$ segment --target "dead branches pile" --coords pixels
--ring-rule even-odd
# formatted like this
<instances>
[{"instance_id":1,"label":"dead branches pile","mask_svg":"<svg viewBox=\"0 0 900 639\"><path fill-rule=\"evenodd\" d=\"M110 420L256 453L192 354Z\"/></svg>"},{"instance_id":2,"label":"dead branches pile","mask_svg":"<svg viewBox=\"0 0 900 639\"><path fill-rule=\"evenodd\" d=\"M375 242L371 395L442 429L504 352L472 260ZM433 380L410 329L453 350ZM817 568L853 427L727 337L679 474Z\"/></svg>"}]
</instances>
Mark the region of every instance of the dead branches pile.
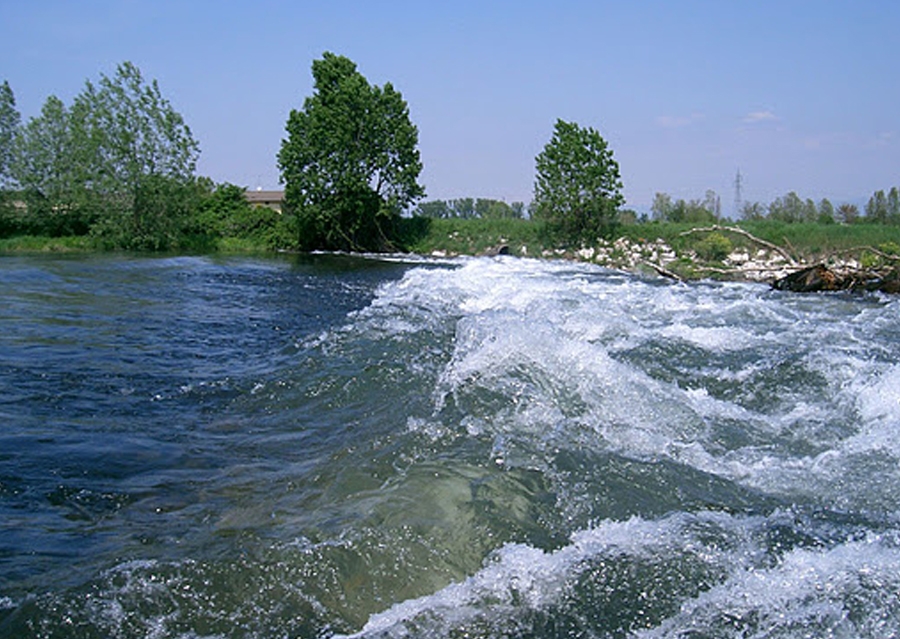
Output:
<instances>
[{"instance_id":1,"label":"dead branches pile","mask_svg":"<svg viewBox=\"0 0 900 639\"><path fill-rule=\"evenodd\" d=\"M757 237L743 229L731 226L714 225L683 231L682 236L698 233L725 232L736 234L780 257L784 263L776 268L782 272L787 268L790 272L773 279L772 285L775 289L801 292L850 290L879 291L890 293L900 293L900 256L886 253L870 246L863 246L840 250L811 261L798 254L796 250L789 251L777 245ZM738 275L742 272L741 266L732 269L710 268L710 272ZM870 256L871 265L864 266L864 259L841 259L850 256Z\"/></svg>"}]
</instances>

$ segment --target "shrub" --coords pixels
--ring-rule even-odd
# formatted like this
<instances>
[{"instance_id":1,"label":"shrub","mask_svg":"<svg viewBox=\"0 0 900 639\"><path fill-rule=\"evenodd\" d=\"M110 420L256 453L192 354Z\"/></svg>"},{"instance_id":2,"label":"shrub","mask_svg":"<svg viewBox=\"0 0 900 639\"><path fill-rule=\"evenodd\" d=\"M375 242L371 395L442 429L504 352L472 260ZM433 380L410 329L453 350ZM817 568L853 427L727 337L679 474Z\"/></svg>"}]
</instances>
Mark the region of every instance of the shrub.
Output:
<instances>
[{"instance_id":1,"label":"shrub","mask_svg":"<svg viewBox=\"0 0 900 639\"><path fill-rule=\"evenodd\" d=\"M705 261L723 261L731 252L733 247L731 241L723 235L717 232L712 232L697 244L695 249L698 256Z\"/></svg>"}]
</instances>

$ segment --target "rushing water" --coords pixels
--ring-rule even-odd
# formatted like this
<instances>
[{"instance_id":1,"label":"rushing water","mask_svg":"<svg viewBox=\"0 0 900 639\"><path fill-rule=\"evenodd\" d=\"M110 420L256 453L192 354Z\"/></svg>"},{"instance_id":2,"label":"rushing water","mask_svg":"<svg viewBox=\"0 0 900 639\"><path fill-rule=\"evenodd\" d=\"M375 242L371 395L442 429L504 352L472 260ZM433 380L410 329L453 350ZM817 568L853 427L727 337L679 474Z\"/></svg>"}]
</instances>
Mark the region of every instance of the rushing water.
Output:
<instances>
[{"instance_id":1,"label":"rushing water","mask_svg":"<svg viewBox=\"0 0 900 639\"><path fill-rule=\"evenodd\" d=\"M577 637L888 637L900 635L900 299L877 296L798 295L747 284L674 284L576 264L502 258L431 262L321 256L304 259L0 257L0 636L5 637Z\"/></svg>"}]
</instances>

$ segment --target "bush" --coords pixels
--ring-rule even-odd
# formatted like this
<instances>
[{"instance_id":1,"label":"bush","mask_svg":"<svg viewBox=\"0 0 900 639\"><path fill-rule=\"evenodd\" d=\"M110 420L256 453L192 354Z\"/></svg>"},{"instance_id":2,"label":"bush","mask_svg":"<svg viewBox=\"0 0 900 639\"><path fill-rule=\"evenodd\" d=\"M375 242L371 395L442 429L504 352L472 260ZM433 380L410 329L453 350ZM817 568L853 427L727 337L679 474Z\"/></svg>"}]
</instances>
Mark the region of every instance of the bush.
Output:
<instances>
[{"instance_id":1,"label":"bush","mask_svg":"<svg viewBox=\"0 0 900 639\"><path fill-rule=\"evenodd\" d=\"M695 249L698 256L705 261L722 261L730 254L733 248L731 241L723 235L717 232L712 232L697 244Z\"/></svg>"}]
</instances>

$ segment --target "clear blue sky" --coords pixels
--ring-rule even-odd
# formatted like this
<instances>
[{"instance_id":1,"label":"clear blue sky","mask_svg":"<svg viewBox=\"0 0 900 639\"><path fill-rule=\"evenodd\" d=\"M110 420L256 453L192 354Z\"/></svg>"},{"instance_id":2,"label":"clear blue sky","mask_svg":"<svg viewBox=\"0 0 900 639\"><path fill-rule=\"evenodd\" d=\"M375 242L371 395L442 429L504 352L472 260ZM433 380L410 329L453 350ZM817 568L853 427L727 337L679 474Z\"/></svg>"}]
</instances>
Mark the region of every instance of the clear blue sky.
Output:
<instances>
[{"instance_id":1,"label":"clear blue sky","mask_svg":"<svg viewBox=\"0 0 900 639\"><path fill-rule=\"evenodd\" d=\"M557 117L598 129L610 144L620 165L628 205L644 210L659 190L680 199L702 198L708 188L721 195L724 213L731 213L737 169L744 177L743 199L766 203L792 190L805 198L860 202L877 190L900 184L900 3L895 0L619 1L512 1L396 2L369 0L215 2L204 0L0 0L0 80L9 80L24 119L34 116L51 93L69 104L87 80L113 74L117 63L131 61L153 80L190 125L202 148L198 173L249 187L279 188L276 155L289 111L312 92L310 64L326 50L350 57L372 84L392 83L406 98L419 133L427 200L470 196L530 201L533 187L534 158L549 138Z\"/></svg>"}]
</instances>

